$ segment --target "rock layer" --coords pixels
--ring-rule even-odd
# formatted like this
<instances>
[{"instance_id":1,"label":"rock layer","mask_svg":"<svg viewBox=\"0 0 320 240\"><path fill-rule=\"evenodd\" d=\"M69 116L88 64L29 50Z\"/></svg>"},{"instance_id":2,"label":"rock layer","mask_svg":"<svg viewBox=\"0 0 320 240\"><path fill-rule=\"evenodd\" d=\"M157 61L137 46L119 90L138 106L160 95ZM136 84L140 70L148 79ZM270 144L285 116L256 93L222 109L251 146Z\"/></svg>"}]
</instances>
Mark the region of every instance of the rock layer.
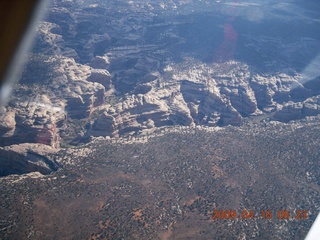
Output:
<instances>
[{"instance_id":1,"label":"rock layer","mask_svg":"<svg viewBox=\"0 0 320 240\"><path fill-rule=\"evenodd\" d=\"M12 174L21 174L33 172L39 172L42 174L48 174L57 170L59 166L55 161L43 155L54 151L53 149L47 146L40 144L21 144L19 145L13 145L9 147L0 148L0 177Z\"/></svg>"},{"instance_id":2,"label":"rock layer","mask_svg":"<svg viewBox=\"0 0 320 240\"><path fill-rule=\"evenodd\" d=\"M39 27L34 52L49 55L48 61L55 61L57 65L54 70L57 75L51 80L41 80L33 86L19 86L17 94L1 116L0 131L0 145L4 146L14 144L29 142L46 144L58 148L62 140L72 142L72 138L76 138L78 144L83 136L86 140L93 136L120 137L126 135L136 134L143 130L172 125L193 126L199 125L214 126L240 125L252 119L268 119L285 122L319 114L318 97L320 92L318 86L319 78L303 83L301 74L280 61L267 59L265 69L272 68L272 71L266 71L250 66L244 61L228 59L219 62L206 59L202 56L207 46L200 46L203 40L198 37L193 27L199 23L197 19L179 15L179 8L183 9L185 14L198 10L190 7L204 5L178 3L174 6L167 5L165 10L174 14L162 16L163 8L159 4L151 2L147 4L140 2L136 4L107 2L94 4L84 1L55 0L52 4L46 19ZM259 50L266 44L282 42L275 36L257 36L245 35L241 36L252 51ZM303 40L295 45L302 48L309 44L318 49L317 41ZM211 15L206 13L203 17L215 21ZM185 26L189 27L190 35L185 35ZM140 11L142 6L149 11ZM279 56L285 59L279 49ZM217 43L212 39L212 45ZM42 82L47 81L45 87Z\"/></svg>"}]
</instances>

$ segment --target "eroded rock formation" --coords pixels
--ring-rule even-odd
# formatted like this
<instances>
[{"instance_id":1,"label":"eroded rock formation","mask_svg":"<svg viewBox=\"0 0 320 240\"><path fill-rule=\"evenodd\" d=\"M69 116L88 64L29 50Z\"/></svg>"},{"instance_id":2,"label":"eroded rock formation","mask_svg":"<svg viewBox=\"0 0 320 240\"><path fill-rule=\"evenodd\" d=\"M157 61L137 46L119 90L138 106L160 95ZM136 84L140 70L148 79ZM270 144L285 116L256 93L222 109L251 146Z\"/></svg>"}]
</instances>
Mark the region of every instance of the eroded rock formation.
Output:
<instances>
[{"instance_id":1,"label":"eroded rock formation","mask_svg":"<svg viewBox=\"0 0 320 240\"><path fill-rule=\"evenodd\" d=\"M39 172L42 174L48 174L57 170L59 166L55 161L46 156L49 153L54 153L56 150L48 146L41 144L22 144L18 145L14 145L7 147L0 147L0 177L12 174L21 174L33 172Z\"/></svg>"},{"instance_id":2,"label":"eroded rock formation","mask_svg":"<svg viewBox=\"0 0 320 240\"><path fill-rule=\"evenodd\" d=\"M46 79L20 86L10 104L2 111L0 127L0 142L2 146L29 142L45 144L57 148L61 145L61 141L72 142L73 137L79 143L81 138L90 139L90 136L104 136L115 137L136 134L143 130L172 125L193 126L197 125L214 126L240 125L248 119L259 118L285 122L319 114L318 97L319 91L317 78L305 83L300 83L301 74L285 65L277 66L277 71L267 72L252 68L247 63L230 59L224 62L211 62L205 61L191 50L190 42L194 36L185 36L180 29L195 23L193 19L187 21L183 16L178 17L156 18L154 14L161 9L156 3L144 6L151 11L141 12L136 16L137 9L135 5L127 3L125 7L112 3L94 4L82 2L55 0L46 19L39 27L34 52L51 56L47 61L55 62L54 72L58 73L51 79ZM253 46L262 47L261 43L266 42L263 36L256 39L250 35L244 37ZM268 42L278 42L272 36L267 38ZM176 7L167 5L169 11L175 11Z\"/></svg>"}]
</instances>

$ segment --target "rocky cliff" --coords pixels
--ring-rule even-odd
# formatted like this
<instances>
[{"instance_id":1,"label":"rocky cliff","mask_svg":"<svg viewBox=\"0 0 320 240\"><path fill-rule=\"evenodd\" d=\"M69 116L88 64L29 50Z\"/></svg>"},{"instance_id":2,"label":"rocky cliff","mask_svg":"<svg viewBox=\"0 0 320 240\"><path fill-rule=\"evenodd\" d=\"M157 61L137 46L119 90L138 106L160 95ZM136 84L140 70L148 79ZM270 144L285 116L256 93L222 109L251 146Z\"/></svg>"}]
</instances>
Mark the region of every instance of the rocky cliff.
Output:
<instances>
[{"instance_id":1,"label":"rocky cliff","mask_svg":"<svg viewBox=\"0 0 320 240\"><path fill-rule=\"evenodd\" d=\"M48 146L41 144L31 144L27 143L27 144L12 145L8 147L0 147L0 177L12 174L23 174L33 172L38 172L45 175L53 172L57 170L60 165L50 157L45 155L51 154L57 152L57 150Z\"/></svg>"},{"instance_id":2,"label":"rocky cliff","mask_svg":"<svg viewBox=\"0 0 320 240\"><path fill-rule=\"evenodd\" d=\"M242 34L243 47L238 52L242 56L225 59L224 61L208 60L208 53L214 56L214 50L202 40L206 39L218 47L219 31L215 33L218 37L213 39L210 32L198 28L199 20L208 19L219 26L220 22L216 18L213 12L203 12L203 18L189 17L193 5L195 13L217 3L187 4L183 1L163 5L157 1L150 3L138 1L136 5L119 1L118 3L102 3L78 1L57 0L52 3L47 18L39 26L33 53L47 55L45 62L56 63L49 70L55 73L50 79L45 75L19 85L9 105L2 111L0 127L0 146L24 143L40 143L57 148L61 145L75 144L86 141L92 136L104 136L115 137L138 134L142 130L172 125L193 126L199 125L214 126L240 125L251 119L268 119L285 122L319 114L318 97L319 91L317 78L307 82L301 82L302 74L297 70L284 62L288 57L288 47L281 48L283 41L289 41L283 36L280 40L270 33L255 37L251 34ZM252 54L243 55L243 51L249 48L251 52L263 51L263 44L273 46L277 43L279 61L273 56L267 56L262 53L264 67L252 64ZM320 44L311 39L303 40L295 44L301 49L308 44L320 49ZM201 39L197 34L204 34ZM168 14L163 13L164 8ZM215 51L221 53L222 49Z\"/></svg>"}]
</instances>

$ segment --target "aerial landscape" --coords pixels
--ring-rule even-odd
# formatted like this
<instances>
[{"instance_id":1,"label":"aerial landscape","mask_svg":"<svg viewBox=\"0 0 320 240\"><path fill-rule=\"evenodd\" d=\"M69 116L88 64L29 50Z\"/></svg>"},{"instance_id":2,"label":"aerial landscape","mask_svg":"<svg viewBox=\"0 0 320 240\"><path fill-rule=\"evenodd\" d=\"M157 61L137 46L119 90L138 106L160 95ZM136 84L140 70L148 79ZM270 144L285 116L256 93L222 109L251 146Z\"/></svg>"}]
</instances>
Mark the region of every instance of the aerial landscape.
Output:
<instances>
[{"instance_id":1,"label":"aerial landscape","mask_svg":"<svg viewBox=\"0 0 320 240\"><path fill-rule=\"evenodd\" d=\"M320 210L320 5L316 1L288 0L283 1L191 0L51 0L45 17L36 30L34 45L27 58L26 65L7 105L0 108L0 239L263 239L304 239Z\"/></svg>"}]
</instances>

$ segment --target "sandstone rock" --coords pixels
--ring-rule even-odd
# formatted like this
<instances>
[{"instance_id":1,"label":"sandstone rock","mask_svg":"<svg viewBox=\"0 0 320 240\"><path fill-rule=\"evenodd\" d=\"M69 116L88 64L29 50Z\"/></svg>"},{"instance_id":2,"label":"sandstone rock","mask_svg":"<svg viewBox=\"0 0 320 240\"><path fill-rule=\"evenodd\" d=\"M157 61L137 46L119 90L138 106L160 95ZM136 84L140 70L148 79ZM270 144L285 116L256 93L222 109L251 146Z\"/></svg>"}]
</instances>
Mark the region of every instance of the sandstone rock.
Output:
<instances>
[{"instance_id":1,"label":"sandstone rock","mask_svg":"<svg viewBox=\"0 0 320 240\"><path fill-rule=\"evenodd\" d=\"M55 105L50 101L46 95L42 95L42 96L29 102L23 102L19 103L19 108L17 108L15 116L15 129L14 133L9 136L5 138L1 138L1 144L2 146L21 143L40 143L48 145L58 149L60 140L57 127L61 126L65 120L64 104L60 103L60 105Z\"/></svg>"},{"instance_id":2,"label":"sandstone rock","mask_svg":"<svg viewBox=\"0 0 320 240\"><path fill-rule=\"evenodd\" d=\"M280 111L276 112L277 113L273 116L273 120L284 122L288 122L292 120L300 119L303 117L302 110L303 104L301 103L297 103L289 102L285 104Z\"/></svg>"},{"instance_id":3,"label":"sandstone rock","mask_svg":"<svg viewBox=\"0 0 320 240\"><path fill-rule=\"evenodd\" d=\"M163 126L164 122L169 123L169 118L170 112L168 106L162 101L149 95L144 96L140 95L132 95L127 97L123 102L116 105L117 112L122 114L115 120L118 124L119 134L124 134L132 131L136 132L143 129L148 128L149 124L148 121L151 120L153 121L155 126Z\"/></svg>"},{"instance_id":4,"label":"sandstone rock","mask_svg":"<svg viewBox=\"0 0 320 240\"><path fill-rule=\"evenodd\" d=\"M91 82L96 82L100 83L104 86L106 90L108 90L112 88L111 76L109 72L107 70L99 69L93 69L90 76L89 76L87 80Z\"/></svg>"},{"instance_id":5,"label":"sandstone rock","mask_svg":"<svg viewBox=\"0 0 320 240\"><path fill-rule=\"evenodd\" d=\"M90 116L90 115L93 111L94 107L101 105L104 101L104 88L98 87L95 92L90 91L80 94L73 94L65 97L66 101L66 110L68 114L68 116L72 118L79 119L85 118Z\"/></svg>"},{"instance_id":6,"label":"sandstone rock","mask_svg":"<svg viewBox=\"0 0 320 240\"><path fill-rule=\"evenodd\" d=\"M290 94L292 93L292 86L297 83L297 80L293 77L283 73L273 76L263 76L259 74L254 75L250 83L250 86L254 92L257 103L259 109L263 110L271 107L275 108L275 102L282 104L289 101L291 98Z\"/></svg>"},{"instance_id":7,"label":"sandstone rock","mask_svg":"<svg viewBox=\"0 0 320 240\"><path fill-rule=\"evenodd\" d=\"M176 93L168 103L168 105L170 109L171 114L168 120L172 121L173 125L193 126L194 126L194 122L189 108L187 104L184 100L183 95L180 93Z\"/></svg>"},{"instance_id":8,"label":"sandstone rock","mask_svg":"<svg viewBox=\"0 0 320 240\"><path fill-rule=\"evenodd\" d=\"M79 61L80 59L77 52L74 49L66 47L67 48L63 48L63 50L61 52L62 55L69 58L73 58L75 61Z\"/></svg>"},{"instance_id":9,"label":"sandstone rock","mask_svg":"<svg viewBox=\"0 0 320 240\"><path fill-rule=\"evenodd\" d=\"M241 116L233 107L229 106L228 106L226 110L222 111L219 121L218 120L217 125L222 126L232 125L237 126L241 124L243 120L243 119Z\"/></svg>"},{"instance_id":10,"label":"sandstone rock","mask_svg":"<svg viewBox=\"0 0 320 240\"><path fill-rule=\"evenodd\" d=\"M288 122L292 120L302 119L303 118L309 116L315 116L319 114L320 114L320 109L319 105L320 101L318 96L310 98L309 98L302 102L295 103L291 101L285 104L280 110L276 112L273 118L273 120L284 122Z\"/></svg>"},{"instance_id":11,"label":"sandstone rock","mask_svg":"<svg viewBox=\"0 0 320 240\"><path fill-rule=\"evenodd\" d=\"M152 86L144 84L140 84L142 85L137 85L134 90L133 93L136 94L145 94L151 91L152 87Z\"/></svg>"},{"instance_id":12,"label":"sandstone rock","mask_svg":"<svg viewBox=\"0 0 320 240\"><path fill-rule=\"evenodd\" d=\"M254 92L257 103L257 107L262 110L265 108L269 107L274 105L273 98L273 97L275 93L272 89L273 88L268 87L268 85L265 85L258 82L256 82L253 80L250 85Z\"/></svg>"},{"instance_id":13,"label":"sandstone rock","mask_svg":"<svg viewBox=\"0 0 320 240\"><path fill-rule=\"evenodd\" d=\"M16 124L15 119L15 112L11 111L5 111L7 112L0 113L0 137L11 137L14 133Z\"/></svg>"},{"instance_id":14,"label":"sandstone rock","mask_svg":"<svg viewBox=\"0 0 320 240\"><path fill-rule=\"evenodd\" d=\"M59 60L60 67L56 70L60 75L51 81L39 91L35 88L25 92L32 93L15 98L5 113L0 116L0 145L5 146L14 144L35 143L36 148L46 149L43 145L59 148L60 136L68 135L63 131L70 126L70 132L80 130L78 136L86 138L93 136L116 137L138 133L141 130L170 125L194 126L199 125L213 126L240 125L245 118L260 114L267 116L274 114L273 120L286 122L308 116L320 114L318 99L311 96L319 95L318 78L302 85L298 83L299 75L293 71L272 74L257 72L245 64L234 61L210 64L188 57L185 53L177 62L174 53L167 53L171 50L170 41L188 42L177 30L181 24L171 24L171 19L163 25L154 25L160 33L147 39L142 38L150 34L150 29L143 28L146 22L155 20L153 15L138 21L130 21L135 18L129 6L133 7L137 4L128 4L128 10L115 3L126 13L112 12L106 7L109 3L105 2L105 7L83 1L77 2L70 0L54 0L46 21L39 27L36 47L36 51L50 55ZM28 150L21 152L7 148L1 148L0 153L7 159L11 159L13 164L20 165L31 171L50 171L50 166L42 166L42 158ZM169 39L165 45L158 44L160 39L149 40L156 37ZM33 163L28 160L22 161L25 157L38 159ZM90 5L82 9L77 9L77 4ZM8 168L1 159L0 168ZM294 82L298 87L292 87Z\"/></svg>"},{"instance_id":15,"label":"sandstone rock","mask_svg":"<svg viewBox=\"0 0 320 240\"><path fill-rule=\"evenodd\" d=\"M224 101L218 89L214 85L210 86L205 86L204 84L196 83L185 80L181 82L181 92L190 109L191 116L192 116L196 124L203 124L212 126L213 124L226 125L233 124L238 125L242 122L242 118L235 108L231 106L231 102L228 103ZM254 104L254 106L250 108L250 113L254 112L256 109ZM230 90L225 89L222 93L230 92ZM238 107L242 109L244 109L243 105ZM233 96L238 96L236 92ZM235 105L236 103L235 99L234 101ZM240 101L240 99L236 101Z\"/></svg>"},{"instance_id":16,"label":"sandstone rock","mask_svg":"<svg viewBox=\"0 0 320 240\"><path fill-rule=\"evenodd\" d=\"M61 32L61 29L59 25L52 23L48 22L44 22L39 25L39 26L37 30L36 42L34 47L36 48L36 51L43 53L41 54L54 55L58 55L62 53L62 50L65 46L65 42L63 38L60 34L56 34Z\"/></svg>"},{"instance_id":17,"label":"sandstone rock","mask_svg":"<svg viewBox=\"0 0 320 240\"><path fill-rule=\"evenodd\" d=\"M95 121L92 126L90 132L89 130L88 135L93 136L108 136L113 137L117 136L118 132L117 131L117 124L115 118L107 113L108 112L103 112Z\"/></svg>"},{"instance_id":18,"label":"sandstone rock","mask_svg":"<svg viewBox=\"0 0 320 240\"><path fill-rule=\"evenodd\" d=\"M81 59L81 62L85 63L90 62L93 58L94 60L95 55L99 55L104 54L107 47L107 45L110 40L109 35L106 33L102 34L91 34L91 38L85 43L83 48L81 52L78 53Z\"/></svg>"},{"instance_id":19,"label":"sandstone rock","mask_svg":"<svg viewBox=\"0 0 320 240\"><path fill-rule=\"evenodd\" d=\"M59 132L66 121L77 120L86 124L84 136L105 136L114 137L139 132L140 130L168 125L182 125L187 126L202 125L213 126L240 125L244 118L260 114L275 114L274 119L281 121L288 121L306 116L318 114L318 103L307 99L319 91L312 91L315 82L307 87L298 84L298 74L289 71L272 75L253 71L248 65L234 61L229 61L222 63L207 64L190 57L183 57L177 63L166 56L168 48L156 43L146 43L139 34L147 31L138 21L131 25L124 16L117 21L113 13L105 14L108 9L96 4L83 3L89 6L79 10L73 0L54 0L46 21L38 28L40 49L56 58L61 58L57 72L62 73L47 85L48 94L44 91L35 95L47 95L48 100L38 98L24 101L24 110L9 109L7 115L1 119L0 130L4 138L0 138L3 145L24 142L29 138L31 142L36 142L58 147ZM172 35L175 31L168 23L166 35ZM52 114L49 106L61 109L61 113ZM297 83L300 88L293 88L291 83ZM185 40L180 35L172 39ZM39 108L39 103L43 102L47 106Z\"/></svg>"},{"instance_id":20,"label":"sandstone rock","mask_svg":"<svg viewBox=\"0 0 320 240\"><path fill-rule=\"evenodd\" d=\"M72 59L68 58L63 58L62 63L60 69L61 73L67 73L61 77L54 79L51 85L54 90L56 95L61 98L66 100L66 110L69 117L79 119L87 117L90 115L94 108L103 104L105 100L104 94L105 92L105 87L97 82L89 82L85 80L89 78L94 79L101 81L105 80L107 85L108 78L110 81L110 74L105 70L92 70L94 71L93 75L90 67L84 65L78 64ZM62 84L65 87L61 88Z\"/></svg>"},{"instance_id":21,"label":"sandstone rock","mask_svg":"<svg viewBox=\"0 0 320 240\"><path fill-rule=\"evenodd\" d=\"M55 4L55 6L51 7L46 19L47 19L47 21L58 25L61 29L61 33L63 33L64 37L71 38L75 35L75 33L73 29L73 27L76 21L75 22L74 16L72 13L72 9L69 9L58 4Z\"/></svg>"},{"instance_id":22,"label":"sandstone rock","mask_svg":"<svg viewBox=\"0 0 320 240\"><path fill-rule=\"evenodd\" d=\"M48 174L55 171L59 168L59 164L45 155L50 152L55 152L52 148L39 144L28 144L13 145L8 147L0 147L0 176L5 176L11 174L23 174L33 172L39 172L42 174Z\"/></svg>"},{"instance_id":23,"label":"sandstone rock","mask_svg":"<svg viewBox=\"0 0 320 240\"><path fill-rule=\"evenodd\" d=\"M14 144L29 143L42 143L57 148L60 146L60 130L69 119L81 119L89 117L96 107L101 106L105 101L105 87L99 83L95 82L90 82L86 80L91 74L92 69L88 66L77 64L74 59L60 56L59 67L55 70L60 73L58 77L52 79L47 86L37 86L31 87L25 86L26 98L20 98L23 96L13 96L12 106L2 117L4 122L0 127L1 131L0 142L0 146L6 146Z\"/></svg>"},{"instance_id":24,"label":"sandstone rock","mask_svg":"<svg viewBox=\"0 0 320 240\"><path fill-rule=\"evenodd\" d=\"M221 93L225 94L230 100L231 104L241 115L245 117L257 111L257 103L254 97L254 93L253 93L252 89L246 87L246 89L240 86L238 87L229 89L227 88L223 88L221 89Z\"/></svg>"},{"instance_id":25,"label":"sandstone rock","mask_svg":"<svg viewBox=\"0 0 320 240\"><path fill-rule=\"evenodd\" d=\"M107 69L109 66L110 62L108 57L106 56L95 56L97 57L93 58L89 64L92 68L99 69Z\"/></svg>"}]
</instances>

